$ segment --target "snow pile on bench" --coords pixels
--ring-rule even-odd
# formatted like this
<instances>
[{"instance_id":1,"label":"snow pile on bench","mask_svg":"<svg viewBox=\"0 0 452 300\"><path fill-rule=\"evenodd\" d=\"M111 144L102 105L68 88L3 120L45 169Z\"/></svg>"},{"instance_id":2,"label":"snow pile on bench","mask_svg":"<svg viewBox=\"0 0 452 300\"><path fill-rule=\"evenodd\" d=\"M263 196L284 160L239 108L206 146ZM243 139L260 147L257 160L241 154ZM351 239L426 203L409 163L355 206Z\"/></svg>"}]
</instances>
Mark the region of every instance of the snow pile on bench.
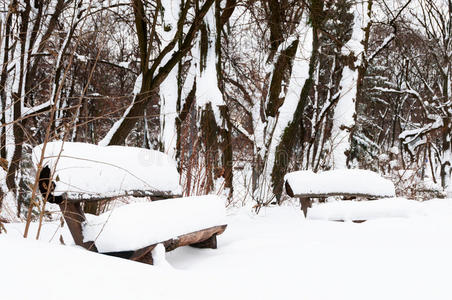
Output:
<instances>
[{"instance_id":1,"label":"snow pile on bench","mask_svg":"<svg viewBox=\"0 0 452 300\"><path fill-rule=\"evenodd\" d=\"M54 196L65 194L68 199L75 200L91 200L128 195L144 196L163 195L181 195L181 190L176 162L167 155L161 152L141 148L118 146L108 146L104 147L91 144L66 142L48 142L44 154L43 168L47 166L54 172L53 179L55 185ZM42 154L43 145L38 145L33 150L32 155L33 163L36 169Z\"/></svg>"},{"instance_id":2,"label":"snow pile on bench","mask_svg":"<svg viewBox=\"0 0 452 300\"><path fill-rule=\"evenodd\" d=\"M351 169L340 169L315 173L311 171L298 171L289 173L285 176L285 180L290 186L295 197L303 196L308 197L325 197L337 195L371 196L378 197L395 197L395 191L394 184L389 180L385 179L378 174L369 170Z\"/></svg>"},{"instance_id":3,"label":"snow pile on bench","mask_svg":"<svg viewBox=\"0 0 452 300\"><path fill-rule=\"evenodd\" d=\"M122 206L99 216L87 215L87 221L83 227L84 242L94 241L99 252L113 252L137 250L185 234L220 225L226 224L225 207L225 200L217 196L209 195L207 196L197 196L156 201L145 203L135 203Z\"/></svg>"},{"instance_id":4,"label":"snow pile on bench","mask_svg":"<svg viewBox=\"0 0 452 300\"><path fill-rule=\"evenodd\" d=\"M422 203L417 201L404 199L405 198L391 198L389 199L383 199L372 201L335 201L316 205L311 208L308 215L308 219L319 220L345 220L372 220L386 218L406 218L424 215L422 208Z\"/></svg>"}]
</instances>

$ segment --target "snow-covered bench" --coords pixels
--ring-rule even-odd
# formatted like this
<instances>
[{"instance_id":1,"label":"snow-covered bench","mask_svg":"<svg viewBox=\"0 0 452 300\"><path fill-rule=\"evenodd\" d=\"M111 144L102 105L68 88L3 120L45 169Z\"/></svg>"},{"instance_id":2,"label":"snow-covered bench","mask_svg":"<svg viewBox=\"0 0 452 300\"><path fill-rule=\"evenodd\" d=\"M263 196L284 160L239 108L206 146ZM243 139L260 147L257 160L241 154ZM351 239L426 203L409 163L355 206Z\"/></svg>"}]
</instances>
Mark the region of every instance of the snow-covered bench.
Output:
<instances>
[{"instance_id":1,"label":"snow-covered bench","mask_svg":"<svg viewBox=\"0 0 452 300\"><path fill-rule=\"evenodd\" d=\"M152 250L159 244L163 244L167 252L182 246L188 245L200 248L217 248L217 241L216 236L224 232L227 226L225 220L225 208L224 201L221 197L210 195L205 196L199 196L169 199L164 201L157 201L128 204L119 207L98 216L83 213L79 202L69 201L64 201L59 205L76 244L92 251L142 262L152 264Z\"/></svg>"},{"instance_id":2,"label":"snow-covered bench","mask_svg":"<svg viewBox=\"0 0 452 300\"><path fill-rule=\"evenodd\" d=\"M135 196L139 197L148 196L154 198L167 198L181 195L181 189L176 162L167 155L161 152L142 148L118 146L108 146L104 147L85 143L59 142L51 142L34 147L32 153L33 163L41 178L39 187L41 192L47 192L50 185L50 193L47 201L58 203L64 199L72 201L95 201L124 196ZM48 183L51 178L52 184Z\"/></svg>"},{"instance_id":3,"label":"snow-covered bench","mask_svg":"<svg viewBox=\"0 0 452 300\"><path fill-rule=\"evenodd\" d=\"M149 197L154 200L178 197L181 193L176 163L165 154L157 151L131 147L111 146L104 147L83 143L51 142L44 145L39 145L33 149L32 156L35 168L39 174L39 191L48 202L59 204L67 225L76 244L90 250L145 262L152 263L151 251L158 243L163 243L167 251L186 245L202 247L216 248L216 235L221 234L226 228L224 220L224 201L215 196L182 198L163 201L126 205L100 216L86 217L80 203L113 199L126 196ZM131 237L135 237L135 241L131 244Z\"/></svg>"},{"instance_id":4,"label":"snow-covered bench","mask_svg":"<svg viewBox=\"0 0 452 300\"><path fill-rule=\"evenodd\" d=\"M151 251L160 243L164 245L166 251L170 251L178 247L188 245L203 248L217 248L216 236L224 232L226 228L225 215L225 202L220 196L208 195L170 199L172 200L129 204L97 216L87 214L87 221L82 224L83 243L92 242L98 251L102 253L148 263L152 263L152 256Z\"/></svg>"},{"instance_id":5,"label":"snow-covered bench","mask_svg":"<svg viewBox=\"0 0 452 300\"><path fill-rule=\"evenodd\" d=\"M291 197L299 198L301 207L306 218L308 207L311 207L311 198L326 198L332 196L359 197L371 199L391 197L395 197L395 190L394 185L391 181L384 178L378 174L369 170L349 169L341 169L314 173L311 171L298 171L286 174L285 179L285 183L286 193Z\"/></svg>"}]
</instances>

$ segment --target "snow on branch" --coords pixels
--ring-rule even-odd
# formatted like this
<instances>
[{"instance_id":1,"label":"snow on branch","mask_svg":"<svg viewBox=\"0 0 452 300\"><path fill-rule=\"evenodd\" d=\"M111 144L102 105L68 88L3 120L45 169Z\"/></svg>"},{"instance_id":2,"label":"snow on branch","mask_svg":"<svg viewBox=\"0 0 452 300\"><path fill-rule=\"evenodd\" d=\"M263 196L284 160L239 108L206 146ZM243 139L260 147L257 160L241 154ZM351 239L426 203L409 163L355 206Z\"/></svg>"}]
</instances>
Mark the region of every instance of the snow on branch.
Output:
<instances>
[{"instance_id":1,"label":"snow on branch","mask_svg":"<svg viewBox=\"0 0 452 300\"><path fill-rule=\"evenodd\" d=\"M418 92L412 89L405 89L401 90L397 89L380 87L377 86L372 88L373 90L387 93L410 94L421 100L422 98Z\"/></svg>"},{"instance_id":2,"label":"snow on branch","mask_svg":"<svg viewBox=\"0 0 452 300\"><path fill-rule=\"evenodd\" d=\"M407 130L403 131L399 136L399 139L401 139L405 145L413 142L414 141L419 137L421 137L428 133L440 128L444 126L444 125L443 121L441 117L437 116L434 122L428 124L423 127L415 129Z\"/></svg>"},{"instance_id":3,"label":"snow on branch","mask_svg":"<svg viewBox=\"0 0 452 300\"><path fill-rule=\"evenodd\" d=\"M369 62L373 60L376 55L389 45L390 42L395 38L395 34L393 33L391 33L391 34L384 39L384 40L372 54L370 54L367 60Z\"/></svg>"},{"instance_id":4,"label":"snow on branch","mask_svg":"<svg viewBox=\"0 0 452 300\"><path fill-rule=\"evenodd\" d=\"M48 110L53 105L53 101L52 100L48 100L48 101L30 108L26 107L24 107L22 108L23 114L22 112L22 117L25 117L29 115L39 113Z\"/></svg>"}]
</instances>

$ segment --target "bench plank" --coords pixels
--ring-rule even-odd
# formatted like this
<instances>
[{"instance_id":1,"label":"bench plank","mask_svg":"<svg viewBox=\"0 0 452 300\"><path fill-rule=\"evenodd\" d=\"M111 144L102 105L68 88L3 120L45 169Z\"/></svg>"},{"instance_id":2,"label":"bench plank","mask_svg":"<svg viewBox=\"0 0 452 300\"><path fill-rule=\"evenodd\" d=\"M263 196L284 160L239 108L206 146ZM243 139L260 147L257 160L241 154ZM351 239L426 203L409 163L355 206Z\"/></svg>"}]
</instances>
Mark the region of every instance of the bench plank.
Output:
<instances>
[{"instance_id":1,"label":"bench plank","mask_svg":"<svg viewBox=\"0 0 452 300\"><path fill-rule=\"evenodd\" d=\"M228 225L220 225L201 230L191 233L186 234L161 242L164 246L167 253L179 247L189 245L198 248L209 248L216 249L217 244L216 241L216 236L223 233ZM130 258L132 260L149 264L153 264L152 254L152 250L158 245L154 244L135 251Z\"/></svg>"}]
</instances>

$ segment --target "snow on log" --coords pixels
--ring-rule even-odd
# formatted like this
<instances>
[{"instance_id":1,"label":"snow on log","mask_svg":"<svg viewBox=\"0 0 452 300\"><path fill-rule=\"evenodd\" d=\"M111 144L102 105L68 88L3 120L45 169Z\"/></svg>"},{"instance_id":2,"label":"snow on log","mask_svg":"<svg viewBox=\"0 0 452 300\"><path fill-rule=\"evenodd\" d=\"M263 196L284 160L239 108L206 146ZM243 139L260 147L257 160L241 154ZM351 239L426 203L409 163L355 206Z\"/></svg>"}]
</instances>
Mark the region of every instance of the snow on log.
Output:
<instances>
[{"instance_id":1,"label":"snow on log","mask_svg":"<svg viewBox=\"0 0 452 300\"><path fill-rule=\"evenodd\" d=\"M115 252L136 250L180 236L220 225L226 224L225 216L225 202L223 198L212 195L197 196L142 203L135 203L122 206L99 216L87 215L87 221L83 226L84 242L94 241L99 252Z\"/></svg>"},{"instance_id":2,"label":"snow on log","mask_svg":"<svg viewBox=\"0 0 452 300\"><path fill-rule=\"evenodd\" d=\"M296 197L311 197L346 196L350 196L395 197L395 191L394 184L389 180L385 179L378 174L369 170L351 169L340 169L315 173L311 171L298 171L286 174L285 178L286 186L289 196Z\"/></svg>"},{"instance_id":3,"label":"snow on log","mask_svg":"<svg viewBox=\"0 0 452 300\"><path fill-rule=\"evenodd\" d=\"M170 158L165 154L157 151L140 148L119 146L108 146L104 147L91 144L64 142L59 141L47 143L45 150L42 168L48 167L52 173L53 187L52 196L62 196L68 200L96 200L128 195L141 196L168 196L181 194L181 188L179 182L179 175L175 161ZM43 145L39 145L34 148L32 154L33 164L36 170L41 156Z\"/></svg>"}]
</instances>

